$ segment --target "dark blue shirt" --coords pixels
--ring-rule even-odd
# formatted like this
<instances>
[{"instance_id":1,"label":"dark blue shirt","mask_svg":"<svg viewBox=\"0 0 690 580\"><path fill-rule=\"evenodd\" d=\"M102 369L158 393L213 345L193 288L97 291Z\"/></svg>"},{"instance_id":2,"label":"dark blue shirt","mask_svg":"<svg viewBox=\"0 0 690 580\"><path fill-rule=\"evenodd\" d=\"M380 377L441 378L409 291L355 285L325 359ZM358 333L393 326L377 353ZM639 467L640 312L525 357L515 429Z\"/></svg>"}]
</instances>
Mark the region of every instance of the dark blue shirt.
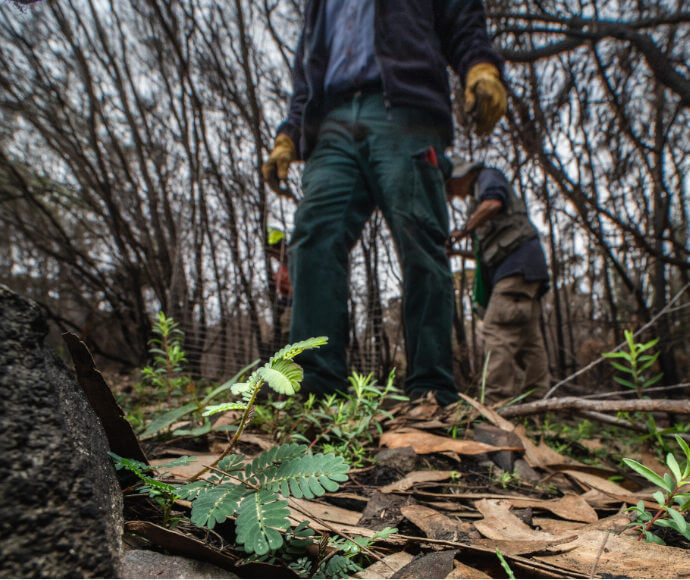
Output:
<instances>
[{"instance_id":1,"label":"dark blue shirt","mask_svg":"<svg viewBox=\"0 0 690 580\"><path fill-rule=\"evenodd\" d=\"M488 272L492 287L500 280L509 276L522 275L526 281L544 281L542 292L548 290L549 273L544 252L538 237L536 237L525 242L515 251L508 256L495 268L489 268ZM508 195L510 195L510 187L504 175L495 168L485 168L480 173L477 180L479 202L492 199L501 201L504 206Z\"/></svg>"},{"instance_id":2,"label":"dark blue shirt","mask_svg":"<svg viewBox=\"0 0 690 580\"><path fill-rule=\"evenodd\" d=\"M324 87L326 95L330 95L367 85L371 85L380 81L380 72L375 56L374 37L374 22L375 0L331 0L326 3L325 26L326 46L329 56L324 79Z\"/></svg>"}]
</instances>

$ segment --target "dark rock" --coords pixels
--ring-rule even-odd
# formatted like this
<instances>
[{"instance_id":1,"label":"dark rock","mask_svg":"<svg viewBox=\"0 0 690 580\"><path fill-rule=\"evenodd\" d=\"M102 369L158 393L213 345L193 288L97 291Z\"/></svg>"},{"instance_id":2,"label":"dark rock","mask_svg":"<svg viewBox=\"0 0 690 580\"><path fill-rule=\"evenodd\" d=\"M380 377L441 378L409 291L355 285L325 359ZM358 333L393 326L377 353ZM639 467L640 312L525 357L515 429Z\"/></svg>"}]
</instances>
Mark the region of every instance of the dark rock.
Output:
<instances>
[{"instance_id":1,"label":"dark rock","mask_svg":"<svg viewBox=\"0 0 690 580\"><path fill-rule=\"evenodd\" d=\"M408 564L396 572L392 577L401 579L410 578L426 579L439 578L445 578L454 569L454 557L458 550L448 550L439 552L433 552L417 557Z\"/></svg>"},{"instance_id":2,"label":"dark rock","mask_svg":"<svg viewBox=\"0 0 690 580\"><path fill-rule=\"evenodd\" d=\"M414 502L410 496L400 496L392 494L386 494L376 491L369 500L357 525L373 530L378 531L388 527L395 527L402 521L403 517L400 508L405 505L409 505Z\"/></svg>"},{"instance_id":3,"label":"dark rock","mask_svg":"<svg viewBox=\"0 0 690 580\"><path fill-rule=\"evenodd\" d=\"M480 423L475 427L474 432L476 441L496 446L522 447L522 443L516 434L485 423ZM516 455L513 451L504 450L488 454L491 460L505 472L512 473Z\"/></svg>"},{"instance_id":4,"label":"dark rock","mask_svg":"<svg viewBox=\"0 0 690 580\"><path fill-rule=\"evenodd\" d=\"M22 299L6 287L0 284L0 399L4 402L0 408L0 506L0 577L117 577L120 571L122 522L122 497L108 453L108 448L103 430L73 375L54 351L43 344L48 328L43 313L37 304Z\"/></svg>"},{"instance_id":5,"label":"dark rock","mask_svg":"<svg viewBox=\"0 0 690 580\"><path fill-rule=\"evenodd\" d=\"M414 469L416 464L417 456L412 447L388 449L382 450L375 455L376 464L382 466L397 470L402 474L406 474Z\"/></svg>"},{"instance_id":6,"label":"dark rock","mask_svg":"<svg viewBox=\"0 0 690 580\"><path fill-rule=\"evenodd\" d=\"M519 477L521 481L532 483L538 483L541 479L540 475L523 459L517 459L514 464L514 473Z\"/></svg>"},{"instance_id":7,"label":"dark rock","mask_svg":"<svg viewBox=\"0 0 690 580\"><path fill-rule=\"evenodd\" d=\"M124 553L122 578L197 578L201 579L238 578L238 576L210 563L180 556L170 556L147 550L130 550Z\"/></svg>"}]
</instances>

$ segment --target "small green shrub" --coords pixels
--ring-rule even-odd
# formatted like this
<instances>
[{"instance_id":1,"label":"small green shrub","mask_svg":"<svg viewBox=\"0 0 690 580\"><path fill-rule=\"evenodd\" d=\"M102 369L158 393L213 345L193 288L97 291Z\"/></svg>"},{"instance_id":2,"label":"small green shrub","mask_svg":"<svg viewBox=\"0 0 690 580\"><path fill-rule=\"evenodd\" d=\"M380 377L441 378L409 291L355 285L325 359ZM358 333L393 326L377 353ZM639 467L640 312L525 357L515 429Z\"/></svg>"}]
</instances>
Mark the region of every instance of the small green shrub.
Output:
<instances>
[{"instance_id":1,"label":"small green shrub","mask_svg":"<svg viewBox=\"0 0 690 580\"><path fill-rule=\"evenodd\" d=\"M633 529L640 531L639 539L644 539L649 542L664 544L663 540L650 530L654 526L670 528L682 535L685 539L690 540L690 528L683 514L690 509L690 492L680 491L685 486L690 485L690 447L680 436L675 437L685 456L685 465L681 468L677 459L671 452L667 455L666 464L673 476L664 473L663 477L636 461L628 458L623 459L624 463L629 467L649 481L660 488L652 495L661 508L653 515L647 511L642 501L627 510L636 513L637 517Z\"/></svg>"},{"instance_id":2,"label":"small green shrub","mask_svg":"<svg viewBox=\"0 0 690 580\"><path fill-rule=\"evenodd\" d=\"M237 549L247 554L245 561L266 561L283 563L301 576L317 578L345 578L362 569L356 560L361 561L372 543L397 531L389 528L376 533L373 538L358 538L320 537L303 522L291 529L287 499L291 497L312 499L337 490L347 478L349 467L344 458L331 452L313 453L306 445L292 442L274 447L251 459L239 454L230 453L256 410L257 395L264 385L288 399L274 404L283 412L294 407L292 396L301 388L302 368L292 360L306 349L317 348L326 342L324 336L289 345L279 351L264 365L253 372L246 381L225 387L241 399L204 407L203 416L234 409L244 411L232 440L218 460L200 472L184 485L174 485L159 481L151 476L152 468L139 462L114 456L118 469L127 468L142 480L138 490L161 498L168 511L177 499L191 500L191 523L211 529L228 518L235 518ZM395 394L392 372L384 390L376 389L369 375L353 375L351 382L354 394L345 396L344 402L350 406L342 415L333 437L346 437L345 425L355 418L364 423L371 422L381 431L376 415L389 415L380 409L381 402L387 397L406 399ZM310 395L305 406L310 413L324 405ZM319 548L318 559L307 555L306 548L317 543ZM363 429L356 434L369 442L372 434L363 435ZM199 480L200 475L210 470L207 480ZM325 406L331 408L332 401Z\"/></svg>"},{"instance_id":3,"label":"small green shrub","mask_svg":"<svg viewBox=\"0 0 690 580\"><path fill-rule=\"evenodd\" d=\"M151 475L156 469L163 469L179 465L187 465L193 461L193 457L184 456L168 463L156 466L152 466L136 460L123 458L113 452L109 452L117 470L125 469L136 475L140 481L137 491L155 500L162 509L162 513L164 526L173 528L179 519L170 519L170 513L175 501L181 497L178 491L179 486L160 481Z\"/></svg>"},{"instance_id":4,"label":"small green shrub","mask_svg":"<svg viewBox=\"0 0 690 580\"><path fill-rule=\"evenodd\" d=\"M185 372L186 354L182 347L184 335L177 323L163 312L159 312L153 326L155 337L151 339L151 349L152 363L141 370L143 381L137 388L139 394L153 387L155 394L162 394L167 398L168 410L159 415L149 422L140 434L140 439L147 439L167 430L175 423L187 418L189 422L189 428L177 428L172 434L176 436L201 436L212 430L233 430L234 426L213 427L209 419L202 415L203 410L212 402L225 393L252 368L258 364L258 360L243 368L233 377L221 385L208 387L205 394L201 397L196 384ZM127 417L133 419L133 426L144 426L143 414L140 409L132 409ZM172 401L174 395L186 403L173 406Z\"/></svg>"},{"instance_id":5,"label":"small green shrub","mask_svg":"<svg viewBox=\"0 0 690 580\"><path fill-rule=\"evenodd\" d=\"M142 487L162 495L170 506L178 497L192 501L191 522L201 527L214 528L216 524L230 517L235 517L237 543L246 553L261 556L283 549L293 549L309 535L304 525L291 532L287 497L312 499L337 490L342 482L347 480L349 467L342 458L331 454L313 454L303 445L293 443L274 447L252 459L230 452L249 422L258 393L265 384L282 395L293 396L299 389L303 375L301 367L292 360L306 349L317 348L326 343L326 337L318 337L287 346L279 351L264 365L254 371L246 382L230 385L231 392L241 397L240 401L206 406L203 416L237 408L244 411L232 441L221 456L210 467L211 473L206 481L197 479L210 468L203 469L187 485L171 485L159 481L149 475L152 468L135 461L115 457L117 468L127 468L139 477Z\"/></svg>"},{"instance_id":6,"label":"small green shrub","mask_svg":"<svg viewBox=\"0 0 690 580\"><path fill-rule=\"evenodd\" d=\"M304 404L304 419L315 426L320 433L310 442L302 432L292 434L293 440L305 442L312 447L319 447L325 452L332 452L344 456L353 468L364 465L366 454L365 446L374 442L372 427L380 434L383 430L380 422L382 418L392 418L391 414L381 407L386 400L408 401L393 384L395 375L393 370L389 375L385 386L381 388L373 379L373 374L364 375L354 372L350 378L350 392L325 395L320 398L310 396Z\"/></svg>"},{"instance_id":7,"label":"small green shrub","mask_svg":"<svg viewBox=\"0 0 690 580\"><path fill-rule=\"evenodd\" d=\"M642 398L644 390L658 382L662 378L663 372L647 378L647 372L659 357L659 353L651 354L643 354L653 347L658 343L659 337L646 343L636 343L632 332L625 329L624 334L629 352L622 351L603 353L603 357L610 359L622 359L627 365L610 360L610 364L619 371L625 373L630 377L615 376L614 380L619 384L635 391L638 397Z\"/></svg>"},{"instance_id":8,"label":"small green shrub","mask_svg":"<svg viewBox=\"0 0 690 580\"><path fill-rule=\"evenodd\" d=\"M623 351L603 353L604 357L610 359L619 358L627 364L623 364L610 360L611 365L616 369L629 375L628 377L616 376L613 380L627 388L634 390L638 397L643 398L645 389L655 385L663 376L663 372L649 377L648 372L650 368L657 360L660 353L651 354L647 352L658 343L659 337L645 343L636 343L632 332L627 330L624 333L628 349L628 353ZM659 431L652 413L635 414L645 422L649 433L648 437L654 439L663 453L669 453L668 445L664 440L663 436L667 431ZM628 420L632 419L626 412L621 415Z\"/></svg>"},{"instance_id":9,"label":"small green shrub","mask_svg":"<svg viewBox=\"0 0 690 580\"><path fill-rule=\"evenodd\" d=\"M184 390L193 385L193 381L183 374L183 364L187 362L182 346L184 335L177 322L161 311L157 315L153 325L154 336L150 341L150 347L149 352L152 357L152 363L141 370L144 384L166 394L168 405L172 404L172 395L182 395Z\"/></svg>"}]
</instances>

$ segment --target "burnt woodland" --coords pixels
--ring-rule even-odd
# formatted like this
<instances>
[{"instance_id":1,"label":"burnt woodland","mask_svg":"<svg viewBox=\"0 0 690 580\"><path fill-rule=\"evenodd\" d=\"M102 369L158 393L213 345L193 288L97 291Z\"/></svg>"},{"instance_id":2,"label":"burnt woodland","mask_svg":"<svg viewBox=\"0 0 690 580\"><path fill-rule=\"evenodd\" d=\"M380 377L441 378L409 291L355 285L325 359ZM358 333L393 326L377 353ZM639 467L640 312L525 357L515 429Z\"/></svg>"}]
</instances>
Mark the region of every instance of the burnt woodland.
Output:
<instances>
[{"instance_id":1,"label":"burnt woodland","mask_svg":"<svg viewBox=\"0 0 690 580\"><path fill-rule=\"evenodd\" d=\"M455 116L453 155L482 160L502 170L526 204L546 252L551 278L540 319L554 385L543 398L495 408L483 404L481 323L472 312L473 259L452 257L455 284L454 373L463 402L441 409L431 399L414 406L399 396L405 369L401 273L389 231L380 213L373 214L351 256L349 299L351 392L345 400L296 402L298 353L318 343L287 349L289 316L276 283L277 256L268 239L277 229L289 238L300 193L301 163L290 168L287 197L278 197L267 187L260 169L273 146L275 129L286 115L304 0L179 0L47 0L31 2L0 1L0 284L40 304L50 323L49 343L68 361L71 352L83 388L98 366L99 389L111 388L128 421L107 428L109 410L100 415L110 438L135 442L114 458L125 494L125 535L158 548L211 562L240 575L394 577L681 577L689 575L690 394L690 6L684 0L623 2L618 0L486 0L490 37L504 58L508 111L489 138L475 136L458 78L451 76ZM257 500L271 531L249 532L242 510L247 496ZM278 492L290 497L289 532L270 523L281 519ZM463 227L468 211L457 199L450 204L451 229ZM294 483L261 469L282 467L295 460ZM232 490L236 507L221 502L218 489ZM327 475L311 479L305 457ZM306 549L301 560L276 549Z\"/></svg>"}]
</instances>

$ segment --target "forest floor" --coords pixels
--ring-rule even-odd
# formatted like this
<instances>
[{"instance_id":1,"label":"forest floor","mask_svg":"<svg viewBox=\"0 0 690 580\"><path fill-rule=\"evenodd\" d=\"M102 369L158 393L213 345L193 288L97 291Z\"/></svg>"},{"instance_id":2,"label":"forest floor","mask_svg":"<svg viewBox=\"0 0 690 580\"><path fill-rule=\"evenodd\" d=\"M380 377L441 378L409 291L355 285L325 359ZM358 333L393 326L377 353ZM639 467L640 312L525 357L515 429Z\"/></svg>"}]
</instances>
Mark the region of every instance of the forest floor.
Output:
<instances>
[{"instance_id":1,"label":"forest floor","mask_svg":"<svg viewBox=\"0 0 690 580\"><path fill-rule=\"evenodd\" d=\"M313 450L343 452L352 467L337 491L312 499L289 498L290 520L294 526L306 519L317 534L330 538L330 548L324 541L312 556L314 574L320 561L330 558L347 539L364 548L348 555L354 565L350 575L361 578L675 578L690 577L690 525L683 534L667 525L648 526L660 543L646 542L635 522L638 513L627 510L636 504L644 515L640 521L673 519L664 504L670 494L621 462L625 457L672 481L674 469L662 447L666 441L682 471L688 460L674 438L655 439L651 435L576 417L572 410L505 419L496 410L469 399L442 409L432 398L414 402L387 400L351 424L352 439L324 436L333 426L319 428L318 413L309 407L300 414L283 402L261 401L233 451L251 458L287 440L297 430ZM234 528L225 521L212 531L190 524L190 502L178 499L165 519L158 504L138 493L125 495L126 543L131 547L161 550L212 562L242 577L299 577L280 556L258 563L237 549ZM222 454L232 436L221 427L238 423L240 411L229 411L214 417L213 429L201 435L183 434L194 425L184 417L156 435L142 437L142 445L152 466L163 465L180 456L193 456L191 463L162 468L156 474L163 482L183 484ZM624 414L634 424L652 416L658 431L671 426L672 414ZM134 381L118 379L115 389L121 404L133 393ZM306 415L311 425L301 431L298 425ZM144 423L141 409L129 419ZM689 425L675 425L674 432L687 432ZM376 531L397 531L377 538Z\"/></svg>"}]
</instances>

